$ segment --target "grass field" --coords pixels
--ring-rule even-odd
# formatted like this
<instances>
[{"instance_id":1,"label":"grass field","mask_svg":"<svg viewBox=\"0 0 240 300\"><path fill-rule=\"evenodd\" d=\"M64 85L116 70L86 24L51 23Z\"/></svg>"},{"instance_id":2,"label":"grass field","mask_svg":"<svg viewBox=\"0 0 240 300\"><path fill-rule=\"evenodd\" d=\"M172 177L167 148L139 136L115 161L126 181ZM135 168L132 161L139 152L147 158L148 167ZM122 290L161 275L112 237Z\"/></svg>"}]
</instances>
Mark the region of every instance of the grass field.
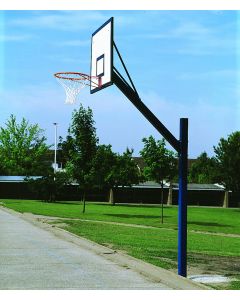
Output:
<instances>
[{"instance_id":1,"label":"grass field","mask_svg":"<svg viewBox=\"0 0 240 300\"><path fill-rule=\"evenodd\" d=\"M176 272L177 266L177 207L172 206L164 208L164 223L162 224L160 219L161 211L160 206L126 205L117 205L113 206L101 203L88 203L86 209L86 213L82 214L82 203L71 202L49 203L39 201L1 200L5 206L20 212L29 212L39 215L70 218L64 221L66 225L65 229L78 235L85 237L98 243L116 249L121 250L133 256L154 264ZM188 274L221 274L237 279L227 286L220 286L216 288L240 289L240 209L232 209L197 207L188 207ZM54 220L55 223L63 223L62 220Z\"/></svg>"}]
</instances>

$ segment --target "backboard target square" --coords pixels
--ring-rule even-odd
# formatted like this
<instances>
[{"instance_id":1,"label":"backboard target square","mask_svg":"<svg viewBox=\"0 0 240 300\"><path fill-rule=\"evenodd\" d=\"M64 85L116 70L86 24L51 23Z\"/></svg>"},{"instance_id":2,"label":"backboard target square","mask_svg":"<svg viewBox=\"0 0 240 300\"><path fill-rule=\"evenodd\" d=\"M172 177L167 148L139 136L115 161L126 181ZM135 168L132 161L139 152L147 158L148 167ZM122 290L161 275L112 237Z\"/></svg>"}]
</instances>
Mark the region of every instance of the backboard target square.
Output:
<instances>
[{"instance_id":1,"label":"backboard target square","mask_svg":"<svg viewBox=\"0 0 240 300\"><path fill-rule=\"evenodd\" d=\"M113 18L111 18L106 22L98 29L92 34L91 55L91 72L90 72L92 79L90 86L90 94L94 93L108 86L112 85L113 56ZM100 77L101 86L98 86L99 82L96 77Z\"/></svg>"},{"instance_id":2,"label":"backboard target square","mask_svg":"<svg viewBox=\"0 0 240 300\"><path fill-rule=\"evenodd\" d=\"M97 58L96 63L96 76L100 77L104 76L104 67L105 63L104 59L105 55L104 54L102 55L101 56Z\"/></svg>"}]
</instances>

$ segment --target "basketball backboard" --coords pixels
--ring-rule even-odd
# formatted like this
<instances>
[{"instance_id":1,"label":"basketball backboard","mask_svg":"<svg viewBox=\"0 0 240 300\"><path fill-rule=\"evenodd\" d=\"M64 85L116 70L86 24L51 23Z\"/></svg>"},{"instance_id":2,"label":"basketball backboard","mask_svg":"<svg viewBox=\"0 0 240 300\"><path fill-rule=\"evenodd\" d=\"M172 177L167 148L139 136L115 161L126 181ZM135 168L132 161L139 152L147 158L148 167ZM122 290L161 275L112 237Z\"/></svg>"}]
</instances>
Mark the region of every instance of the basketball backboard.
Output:
<instances>
[{"instance_id":1,"label":"basketball backboard","mask_svg":"<svg viewBox=\"0 0 240 300\"><path fill-rule=\"evenodd\" d=\"M90 76L92 77L90 87L90 94L94 93L112 84L113 57L113 18L111 18L106 22L92 34L91 53L91 67ZM99 83L97 78L100 78ZM100 81L100 86L99 84Z\"/></svg>"}]
</instances>

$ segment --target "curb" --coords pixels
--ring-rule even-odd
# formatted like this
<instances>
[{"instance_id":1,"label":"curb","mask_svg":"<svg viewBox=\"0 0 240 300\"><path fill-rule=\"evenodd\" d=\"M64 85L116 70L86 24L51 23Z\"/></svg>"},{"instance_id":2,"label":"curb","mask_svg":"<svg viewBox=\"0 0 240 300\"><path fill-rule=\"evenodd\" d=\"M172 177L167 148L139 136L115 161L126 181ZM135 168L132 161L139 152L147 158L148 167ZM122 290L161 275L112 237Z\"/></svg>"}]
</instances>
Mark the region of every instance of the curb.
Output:
<instances>
[{"instance_id":1,"label":"curb","mask_svg":"<svg viewBox=\"0 0 240 300\"><path fill-rule=\"evenodd\" d=\"M194 282L187 278L177 275L172 272L148 263L117 251L111 249L101 245L82 237L76 235L63 229L45 222L40 219L37 219L33 214L29 213L20 213L2 206L0 208L4 211L17 216L24 220L29 222L36 226L48 231L52 233L56 236L83 248L87 250L91 251L123 267L131 269L150 279L155 282L161 283L172 289L177 290L209 290L210 288L206 286L196 282Z\"/></svg>"}]
</instances>

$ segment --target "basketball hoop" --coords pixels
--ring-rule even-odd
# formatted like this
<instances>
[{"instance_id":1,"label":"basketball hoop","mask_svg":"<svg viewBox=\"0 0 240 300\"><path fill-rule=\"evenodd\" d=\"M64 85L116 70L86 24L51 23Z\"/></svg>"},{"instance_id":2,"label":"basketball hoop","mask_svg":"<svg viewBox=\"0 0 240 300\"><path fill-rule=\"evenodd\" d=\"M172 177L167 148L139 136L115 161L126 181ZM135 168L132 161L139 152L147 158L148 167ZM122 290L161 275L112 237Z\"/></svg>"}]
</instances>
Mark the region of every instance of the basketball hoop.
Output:
<instances>
[{"instance_id":1,"label":"basketball hoop","mask_svg":"<svg viewBox=\"0 0 240 300\"><path fill-rule=\"evenodd\" d=\"M66 94L66 98L65 103L69 104L73 104L76 102L78 95L82 89L86 86L90 86L90 85L98 87L102 86L101 85L101 77L89 76L89 75L77 72L59 72L54 74L55 78L60 82L64 89Z\"/></svg>"}]
</instances>

